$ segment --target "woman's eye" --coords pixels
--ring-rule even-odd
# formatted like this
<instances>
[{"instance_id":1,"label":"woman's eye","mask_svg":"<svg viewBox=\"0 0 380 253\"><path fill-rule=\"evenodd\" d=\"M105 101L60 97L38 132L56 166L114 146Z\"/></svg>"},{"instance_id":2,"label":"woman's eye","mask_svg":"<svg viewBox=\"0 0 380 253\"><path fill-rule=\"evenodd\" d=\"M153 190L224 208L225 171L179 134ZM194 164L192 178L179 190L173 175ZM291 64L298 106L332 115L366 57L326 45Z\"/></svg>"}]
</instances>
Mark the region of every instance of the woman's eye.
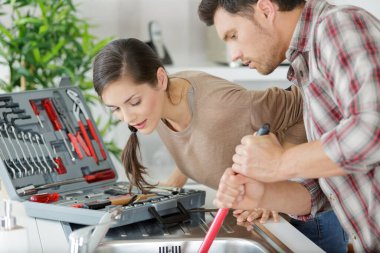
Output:
<instances>
[{"instance_id":1,"label":"woman's eye","mask_svg":"<svg viewBox=\"0 0 380 253\"><path fill-rule=\"evenodd\" d=\"M111 107L111 112L114 113L120 110L118 109L120 108L114 107L112 109Z\"/></svg>"},{"instance_id":2,"label":"woman's eye","mask_svg":"<svg viewBox=\"0 0 380 253\"><path fill-rule=\"evenodd\" d=\"M129 103L133 106L136 106L140 104L141 102L141 100L135 100L137 101L132 101Z\"/></svg>"}]
</instances>

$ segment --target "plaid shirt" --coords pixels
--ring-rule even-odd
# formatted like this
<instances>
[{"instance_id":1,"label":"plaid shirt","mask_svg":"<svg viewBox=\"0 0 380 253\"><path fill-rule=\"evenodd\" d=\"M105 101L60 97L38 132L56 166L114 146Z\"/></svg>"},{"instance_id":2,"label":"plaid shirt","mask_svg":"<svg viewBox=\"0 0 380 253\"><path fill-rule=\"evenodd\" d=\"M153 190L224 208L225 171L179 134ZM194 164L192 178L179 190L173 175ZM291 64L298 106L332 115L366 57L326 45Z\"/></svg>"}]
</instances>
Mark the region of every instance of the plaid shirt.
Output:
<instances>
[{"instance_id":1,"label":"plaid shirt","mask_svg":"<svg viewBox=\"0 0 380 253\"><path fill-rule=\"evenodd\" d=\"M380 22L367 12L359 8L350 6L333 6L322 0L308 0L296 28L289 48L286 55L291 64L287 77L301 88L304 99L304 120L309 141L320 140L326 153L330 159L343 168L349 176L338 176L319 179L320 186L328 198L343 227L350 235L356 252L380 252ZM318 202L319 196L313 196L314 202Z\"/></svg>"}]
</instances>

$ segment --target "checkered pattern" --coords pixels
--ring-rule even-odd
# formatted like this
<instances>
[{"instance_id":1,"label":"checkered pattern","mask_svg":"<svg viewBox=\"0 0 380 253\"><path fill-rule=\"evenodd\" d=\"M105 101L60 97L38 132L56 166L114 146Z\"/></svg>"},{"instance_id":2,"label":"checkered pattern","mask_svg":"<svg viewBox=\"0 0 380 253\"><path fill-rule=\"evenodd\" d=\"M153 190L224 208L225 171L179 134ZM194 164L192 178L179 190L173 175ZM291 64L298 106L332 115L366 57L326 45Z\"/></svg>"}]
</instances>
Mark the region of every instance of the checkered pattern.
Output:
<instances>
[{"instance_id":1,"label":"checkered pattern","mask_svg":"<svg viewBox=\"0 0 380 253\"><path fill-rule=\"evenodd\" d=\"M306 4L293 36L286 58L292 63L288 73L288 79L297 84L302 90L304 97L304 119L309 141L320 140L328 157L343 168L349 175L344 177L340 176L319 179L320 186L328 198L342 225L351 237L356 252L380 252L380 21L360 8L345 6L333 6L322 0L309 0ZM318 203L319 196L311 192L314 204Z\"/></svg>"}]
</instances>

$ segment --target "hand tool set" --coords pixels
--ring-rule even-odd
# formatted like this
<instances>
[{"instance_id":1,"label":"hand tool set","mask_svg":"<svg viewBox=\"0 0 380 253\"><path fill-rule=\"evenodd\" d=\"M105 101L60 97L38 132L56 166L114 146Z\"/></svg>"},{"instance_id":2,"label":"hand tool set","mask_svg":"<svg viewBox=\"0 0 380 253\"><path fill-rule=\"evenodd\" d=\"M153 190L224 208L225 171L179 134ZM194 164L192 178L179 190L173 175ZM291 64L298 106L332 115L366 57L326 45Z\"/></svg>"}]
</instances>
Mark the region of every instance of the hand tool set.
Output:
<instances>
[{"instance_id":1,"label":"hand tool set","mask_svg":"<svg viewBox=\"0 0 380 253\"><path fill-rule=\"evenodd\" d=\"M121 205L124 209L122 217L115 226L119 226L153 218L159 215L166 215L176 213L185 209L200 207L204 204L205 195L204 191L152 189L152 193L128 192L128 182L117 182L118 175L92 118L89 110L79 89L72 86L65 86L60 88L5 94L0 94L0 176L11 199L23 201L27 214L33 217L56 220L79 224L90 225L96 224L105 212L110 208Z\"/></svg>"}]
</instances>

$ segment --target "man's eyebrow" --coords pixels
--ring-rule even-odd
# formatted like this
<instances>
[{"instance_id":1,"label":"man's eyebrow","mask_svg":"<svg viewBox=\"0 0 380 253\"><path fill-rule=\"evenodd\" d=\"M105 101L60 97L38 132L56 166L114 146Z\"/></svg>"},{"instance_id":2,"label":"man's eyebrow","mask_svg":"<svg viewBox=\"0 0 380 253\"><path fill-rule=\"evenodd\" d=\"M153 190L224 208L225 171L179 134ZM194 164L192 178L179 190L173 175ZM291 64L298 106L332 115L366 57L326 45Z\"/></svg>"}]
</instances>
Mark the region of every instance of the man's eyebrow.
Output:
<instances>
[{"instance_id":1,"label":"man's eyebrow","mask_svg":"<svg viewBox=\"0 0 380 253\"><path fill-rule=\"evenodd\" d=\"M122 103L125 104L129 102L135 95L134 93L132 96L131 96ZM107 107L116 107L113 105L111 105L103 104Z\"/></svg>"}]
</instances>

